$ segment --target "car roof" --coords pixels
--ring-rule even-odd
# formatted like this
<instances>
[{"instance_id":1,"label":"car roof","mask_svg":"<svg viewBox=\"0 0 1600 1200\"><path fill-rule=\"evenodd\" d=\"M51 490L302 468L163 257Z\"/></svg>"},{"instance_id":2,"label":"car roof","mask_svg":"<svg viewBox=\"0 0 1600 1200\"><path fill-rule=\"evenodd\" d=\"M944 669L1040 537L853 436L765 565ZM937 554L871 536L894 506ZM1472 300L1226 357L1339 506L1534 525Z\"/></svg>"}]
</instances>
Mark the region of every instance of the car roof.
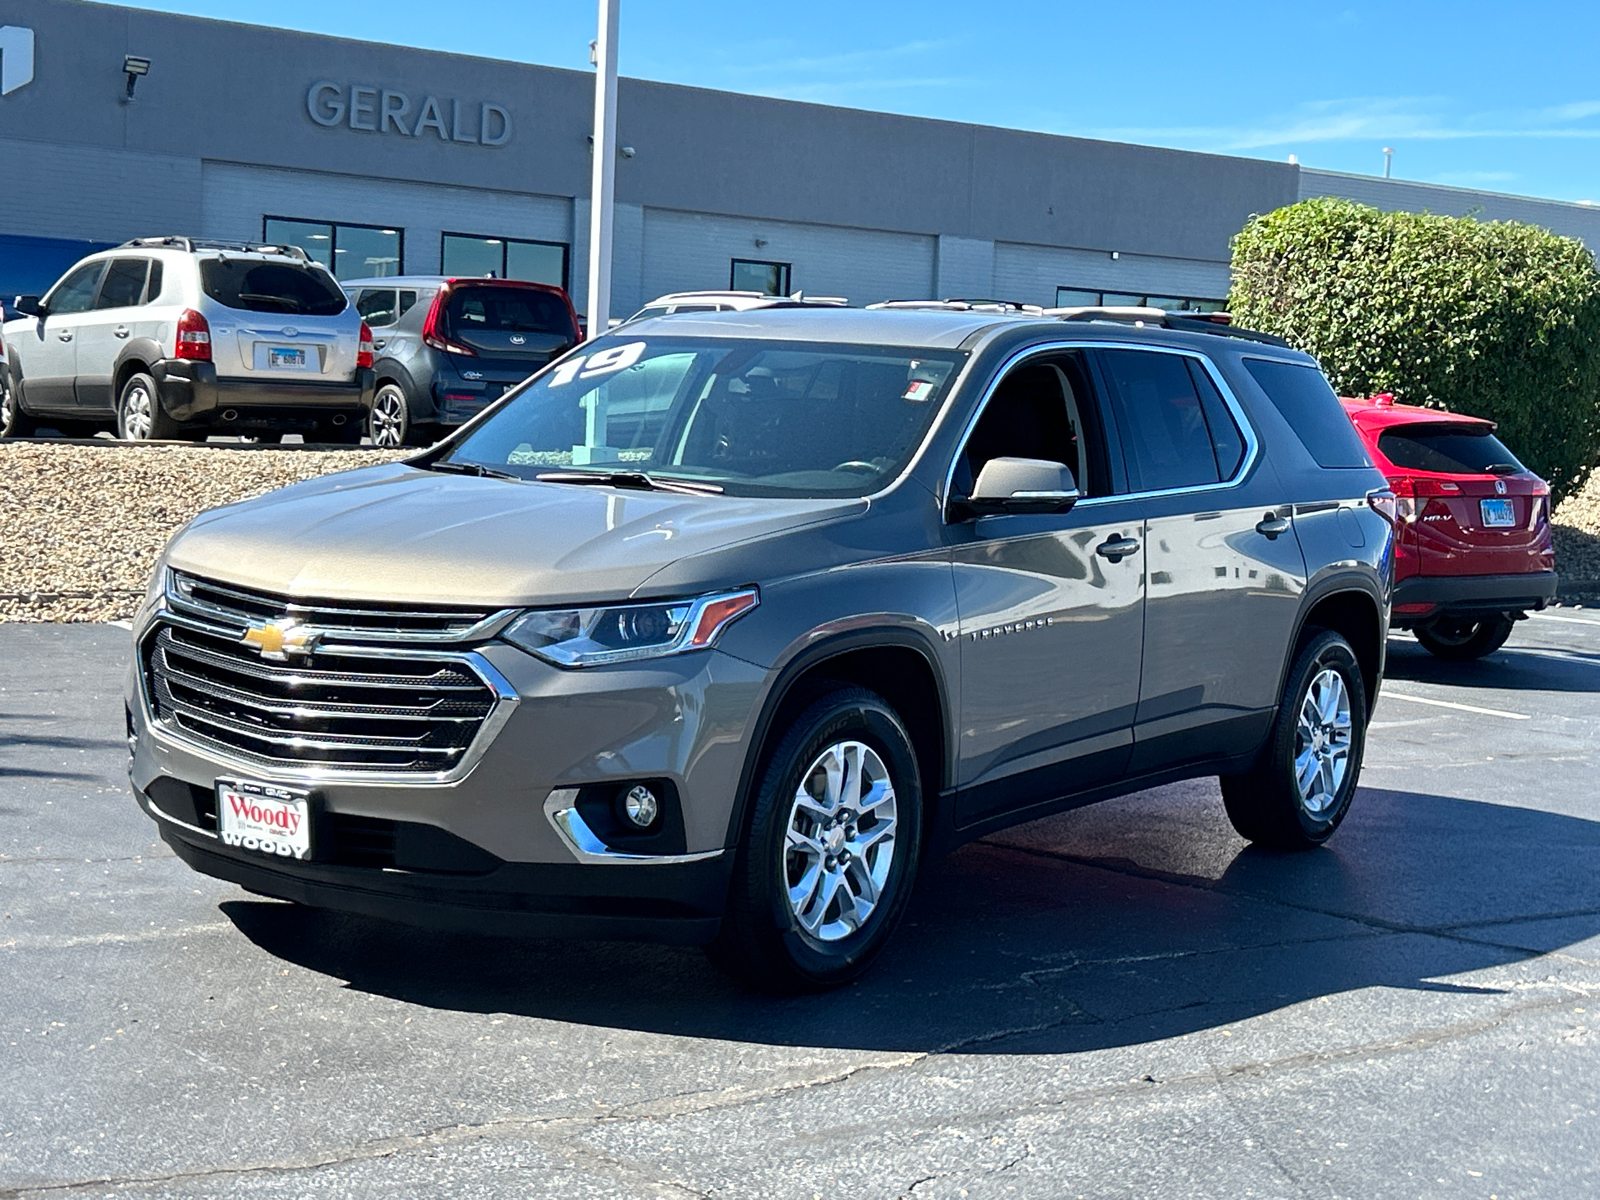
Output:
<instances>
[{"instance_id":1,"label":"car roof","mask_svg":"<svg viewBox=\"0 0 1600 1200\"><path fill-rule=\"evenodd\" d=\"M1483 426L1493 429L1497 423L1486 419L1439 409L1393 403L1392 398L1382 399L1388 395L1381 393L1377 396L1366 398L1340 397L1347 414L1359 425L1375 428L1381 428L1404 424L1457 424Z\"/></svg>"},{"instance_id":2,"label":"car roof","mask_svg":"<svg viewBox=\"0 0 1600 1200\"><path fill-rule=\"evenodd\" d=\"M339 285L347 290L362 287L378 287L437 288L449 283L520 287L530 288L553 293L563 292L558 286L531 281L460 275L419 275L392 276L342 280Z\"/></svg>"},{"instance_id":3,"label":"car roof","mask_svg":"<svg viewBox=\"0 0 1600 1200\"><path fill-rule=\"evenodd\" d=\"M1033 314L951 309L869 309L825 306L792 306L733 311L686 313L639 319L614 332L615 337L658 332L677 337L745 338L958 349L976 341L979 335L1032 332L1040 338L1080 341L1133 342L1194 350L1218 349L1220 342L1250 354L1315 365L1315 360L1299 351L1246 341L1230 335L1228 326L1217 326L1215 332L1199 329L1168 329L1154 324L1136 325L1121 320L1066 320Z\"/></svg>"}]
</instances>

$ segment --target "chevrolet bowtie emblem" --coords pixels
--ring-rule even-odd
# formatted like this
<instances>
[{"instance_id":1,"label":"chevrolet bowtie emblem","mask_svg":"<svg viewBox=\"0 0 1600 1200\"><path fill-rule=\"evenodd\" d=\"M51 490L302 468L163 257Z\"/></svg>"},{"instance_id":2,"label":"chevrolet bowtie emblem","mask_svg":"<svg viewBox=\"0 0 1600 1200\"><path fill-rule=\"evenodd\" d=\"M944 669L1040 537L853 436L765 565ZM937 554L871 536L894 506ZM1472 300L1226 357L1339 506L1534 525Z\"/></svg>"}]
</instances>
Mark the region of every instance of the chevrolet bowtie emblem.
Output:
<instances>
[{"instance_id":1,"label":"chevrolet bowtie emblem","mask_svg":"<svg viewBox=\"0 0 1600 1200\"><path fill-rule=\"evenodd\" d=\"M267 624L250 626L241 637L241 642L256 647L263 659L282 662L293 656L309 656L322 636L293 618L285 618Z\"/></svg>"}]
</instances>

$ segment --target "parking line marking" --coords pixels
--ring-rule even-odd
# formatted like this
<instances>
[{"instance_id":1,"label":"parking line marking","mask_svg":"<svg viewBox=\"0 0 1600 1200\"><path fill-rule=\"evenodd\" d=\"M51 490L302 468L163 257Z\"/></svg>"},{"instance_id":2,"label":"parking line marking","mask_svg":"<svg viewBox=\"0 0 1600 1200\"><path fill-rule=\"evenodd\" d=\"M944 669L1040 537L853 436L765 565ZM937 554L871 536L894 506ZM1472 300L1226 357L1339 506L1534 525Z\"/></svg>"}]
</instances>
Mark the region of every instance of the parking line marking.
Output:
<instances>
[{"instance_id":1,"label":"parking line marking","mask_svg":"<svg viewBox=\"0 0 1600 1200\"><path fill-rule=\"evenodd\" d=\"M1411 695L1386 688L1380 692L1379 698L1394 698L1422 704L1516 720L1531 720L1529 715L1441 700Z\"/></svg>"},{"instance_id":2,"label":"parking line marking","mask_svg":"<svg viewBox=\"0 0 1600 1200\"><path fill-rule=\"evenodd\" d=\"M1581 618L1568 617L1545 613L1534 614L1535 619L1600 627L1600 622Z\"/></svg>"}]
</instances>

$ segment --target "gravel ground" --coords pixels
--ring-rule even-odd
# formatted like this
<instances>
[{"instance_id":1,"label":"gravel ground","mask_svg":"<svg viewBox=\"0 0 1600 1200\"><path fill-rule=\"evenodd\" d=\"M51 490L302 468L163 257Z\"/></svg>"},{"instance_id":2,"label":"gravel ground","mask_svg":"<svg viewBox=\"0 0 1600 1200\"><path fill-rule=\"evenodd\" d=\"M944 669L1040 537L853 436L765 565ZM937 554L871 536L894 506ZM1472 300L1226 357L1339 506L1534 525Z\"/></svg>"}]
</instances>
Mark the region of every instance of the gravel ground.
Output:
<instances>
[{"instance_id":1,"label":"gravel ground","mask_svg":"<svg viewBox=\"0 0 1600 1200\"><path fill-rule=\"evenodd\" d=\"M89 446L7 441L0 450L0 621L106 621L129 617L142 594L154 560L174 530L205 509L242 500L307 478L399 458L405 453L368 450L313 451L174 446ZM1555 513L1557 549L1565 599L1600 599L1600 474L1597 470L1582 492L1565 500Z\"/></svg>"},{"instance_id":2,"label":"gravel ground","mask_svg":"<svg viewBox=\"0 0 1600 1200\"><path fill-rule=\"evenodd\" d=\"M0 444L0 621L104 622L131 616L142 594L157 556L175 529L206 509L246 499L308 478L399 458L403 452L359 450L319 451L241 449L237 447L70 445L8 441Z\"/></svg>"}]
</instances>

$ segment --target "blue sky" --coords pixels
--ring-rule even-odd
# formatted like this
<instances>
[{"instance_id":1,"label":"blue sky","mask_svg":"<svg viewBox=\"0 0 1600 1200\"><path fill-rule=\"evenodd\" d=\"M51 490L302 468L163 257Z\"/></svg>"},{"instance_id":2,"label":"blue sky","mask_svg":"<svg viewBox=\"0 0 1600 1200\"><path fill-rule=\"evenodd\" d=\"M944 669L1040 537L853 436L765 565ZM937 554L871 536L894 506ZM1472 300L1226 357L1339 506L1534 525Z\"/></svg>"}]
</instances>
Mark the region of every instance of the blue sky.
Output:
<instances>
[{"instance_id":1,"label":"blue sky","mask_svg":"<svg viewBox=\"0 0 1600 1200\"><path fill-rule=\"evenodd\" d=\"M623 75L815 102L1277 160L1294 153L1305 166L1374 174L1382 171L1382 147L1393 146L1396 177L1600 204L1600 2L1311 3L975 3L950 0L693 0L623 0L620 68ZM588 70L587 43L594 35L594 5L588 0L382 0L275 0L270 12L284 27ZM246 21L262 21L260 0L192 0L139 6Z\"/></svg>"}]
</instances>

